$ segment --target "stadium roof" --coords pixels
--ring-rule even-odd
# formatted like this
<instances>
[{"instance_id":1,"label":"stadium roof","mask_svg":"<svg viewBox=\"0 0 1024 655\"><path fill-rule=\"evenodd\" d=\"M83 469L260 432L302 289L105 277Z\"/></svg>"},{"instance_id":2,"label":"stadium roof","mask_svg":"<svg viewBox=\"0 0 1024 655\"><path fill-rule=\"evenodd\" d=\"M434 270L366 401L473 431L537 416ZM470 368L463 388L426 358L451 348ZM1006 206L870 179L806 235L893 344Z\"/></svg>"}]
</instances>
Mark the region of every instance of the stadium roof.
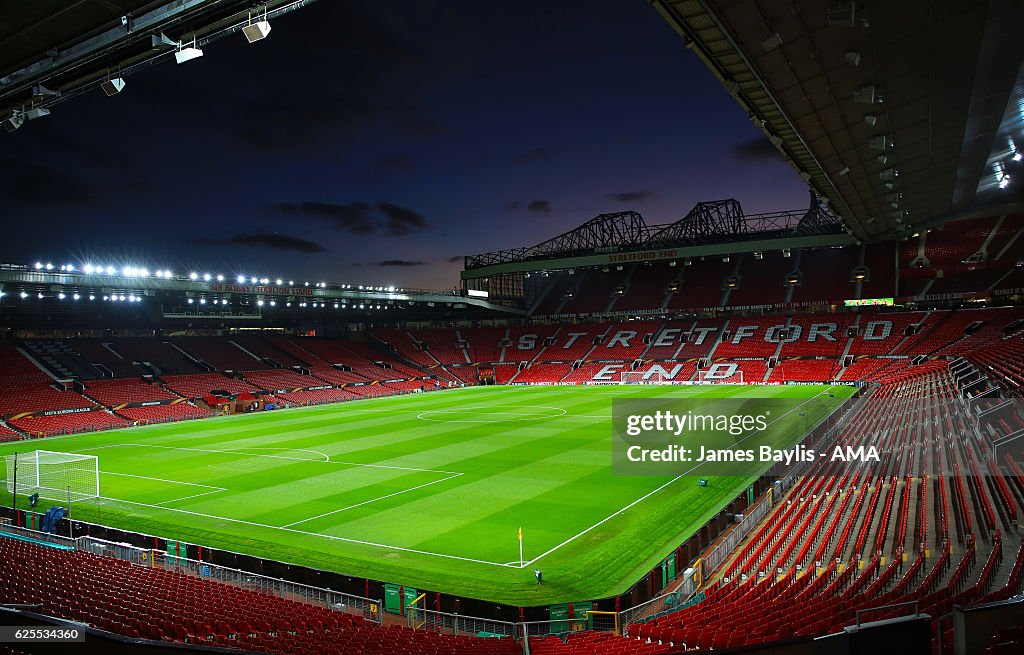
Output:
<instances>
[{"instance_id":1,"label":"stadium roof","mask_svg":"<svg viewBox=\"0 0 1024 655\"><path fill-rule=\"evenodd\" d=\"M222 37L239 32L252 21L271 19L310 4L316 0L269 0L258 4L245 0L79 0L72 2L61 0L4 1L0 15L0 119L5 120L33 108L47 108L97 87L111 77L125 77L156 63L169 60L178 49L193 44L198 47Z\"/></svg>"},{"instance_id":2,"label":"stadium roof","mask_svg":"<svg viewBox=\"0 0 1024 655\"><path fill-rule=\"evenodd\" d=\"M688 256L789 248L849 245L855 238L844 232L838 217L812 193L809 207L805 210L746 215L738 201L731 199L700 202L678 221L663 225L648 225L639 213L631 211L599 215L576 228L531 247L501 250L466 257L462 279L482 278L492 274L603 264L601 258L612 253L651 253L658 249L657 258L669 259Z\"/></svg>"},{"instance_id":3,"label":"stadium roof","mask_svg":"<svg viewBox=\"0 0 1024 655\"><path fill-rule=\"evenodd\" d=\"M890 0L821 0L797 3L762 0L651 0L653 5L722 82L724 86L814 190L827 200L860 239L879 240L952 218L1019 211L1024 200L1024 172L1016 148L1024 148L1024 38L1024 5L1002 0L942 3L894 2Z\"/></svg>"}]
</instances>

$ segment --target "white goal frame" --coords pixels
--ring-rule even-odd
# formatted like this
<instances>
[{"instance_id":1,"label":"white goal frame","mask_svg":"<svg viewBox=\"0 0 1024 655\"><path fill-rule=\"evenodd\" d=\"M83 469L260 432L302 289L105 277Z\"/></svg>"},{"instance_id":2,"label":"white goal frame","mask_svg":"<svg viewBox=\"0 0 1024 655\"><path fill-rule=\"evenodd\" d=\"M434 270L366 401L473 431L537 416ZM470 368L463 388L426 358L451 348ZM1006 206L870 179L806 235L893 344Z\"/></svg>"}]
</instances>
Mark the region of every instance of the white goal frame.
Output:
<instances>
[{"instance_id":1,"label":"white goal frame","mask_svg":"<svg viewBox=\"0 0 1024 655\"><path fill-rule=\"evenodd\" d=\"M620 384L665 384L668 382L660 370L655 369L646 371L623 371L620 375Z\"/></svg>"},{"instance_id":2,"label":"white goal frame","mask_svg":"<svg viewBox=\"0 0 1024 655\"><path fill-rule=\"evenodd\" d=\"M713 369L702 369L698 368L694 377L695 384L745 384L744 376L742 368L738 368L730 375L723 377L708 377L707 374Z\"/></svg>"},{"instance_id":3,"label":"white goal frame","mask_svg":"<svg viewBox=\"0 0 1024 655\"><path fill-rule=\"evenodd\" d=\"M57 501L79 501L100 497L98 456L42 450L37 450L29 453L23 453L17 456L17 487L15 491L15 455L6 455L4 459L6 468L6 488L9 493L38 493L40 497Z\"/></svg>"}]
</instances>

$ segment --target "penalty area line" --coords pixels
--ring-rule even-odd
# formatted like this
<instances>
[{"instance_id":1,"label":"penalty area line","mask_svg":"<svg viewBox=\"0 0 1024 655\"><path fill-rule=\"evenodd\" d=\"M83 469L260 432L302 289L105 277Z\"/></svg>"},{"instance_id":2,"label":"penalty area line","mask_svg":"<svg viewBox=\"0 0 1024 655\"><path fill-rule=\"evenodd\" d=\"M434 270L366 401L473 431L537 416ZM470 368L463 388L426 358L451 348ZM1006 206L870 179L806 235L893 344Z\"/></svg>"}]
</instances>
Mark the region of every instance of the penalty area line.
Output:
<instances>
[{"instance_id":1,"label":"penalty area line","mask_svg":"<svg viewBox=\"0 0 1024 655\"><path fill-rule=\"evenodd\" d=\"M102 497L104 500L143 507L147 507L161 510L251 526L271 530L277 530L289 533L378 548L461 561L504 568L518 568L503 563L499 563L478 559L409 548L312 532L232 518L213 515L170 507L156 505L114 498Z\"/></svg>"},{"instance_id":2,"label":"penalty area line","mask_svg":"<svg viewBox=\"0 0 1024 655\"><path fill-rule=\"evenodd\" d=\"M155 506L164 506L165 504L188 500L200 497L223 492L227 489L216 489L213 490L196 494L179 498L172 499L165 501L154 503Z\"/></svg>"},{"instance_id":3,"label":"penalty area line","mask_svg":"<svg viewBox=\"0 0 1024 655\"><path fill-rule=\"evenodd\" d=\"M441 479L425 483L375 498L351 505L335 510L287 524L281 527L287 528L328 516L353 509L359 507L429 486L450 480L463 475L463 473L455 473Z\"/></svg>"}]
</instances>

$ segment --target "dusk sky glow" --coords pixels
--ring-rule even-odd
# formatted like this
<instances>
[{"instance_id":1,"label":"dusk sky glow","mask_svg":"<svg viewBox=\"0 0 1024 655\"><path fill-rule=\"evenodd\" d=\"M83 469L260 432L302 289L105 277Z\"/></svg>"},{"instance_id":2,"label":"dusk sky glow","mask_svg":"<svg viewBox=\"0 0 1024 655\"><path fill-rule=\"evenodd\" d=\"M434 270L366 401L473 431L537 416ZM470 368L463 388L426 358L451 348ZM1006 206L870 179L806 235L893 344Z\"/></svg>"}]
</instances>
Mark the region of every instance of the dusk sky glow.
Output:
<instances>
[{"instance_id":1,"label":"dusk sky glow","mask_svg":"<svg viewBox=\"0 0 1024 655\"><path fill-rule=\"evenodd\" d=\"M433 288L457 286L462 255L535 244L605 212L634 209L651 224L677 221L698 201L735 197L749 213L805 207L807 189L694 54L646 2L520 1L489 6L465 1L343 3L323 0L276 21L268 38L250 46L240 34L208 45L202 58L180 65L168 62L128 78L125 92L110 98L97 91L55 107L51 116L0 137L0 205L6 230L0 257L8 262L123 262L160 268Z\"/></svg>"}]
</instances>

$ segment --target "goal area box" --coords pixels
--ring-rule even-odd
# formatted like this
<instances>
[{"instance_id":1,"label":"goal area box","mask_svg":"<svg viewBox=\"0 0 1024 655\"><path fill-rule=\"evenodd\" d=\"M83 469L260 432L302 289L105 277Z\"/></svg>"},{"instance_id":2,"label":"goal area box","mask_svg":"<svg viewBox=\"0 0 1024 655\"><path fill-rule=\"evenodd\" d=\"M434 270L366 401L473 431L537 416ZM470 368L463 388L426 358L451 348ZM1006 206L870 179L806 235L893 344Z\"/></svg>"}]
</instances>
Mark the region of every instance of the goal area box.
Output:
<instances>
[{"instance_id":1,"label":"goal area box","mask_svg":"<svg viewBox=\"0 0 1024 655\"><path fill-rule=\"evenodd\" d=\"M24 453L4 456L6 475L6 488L9 493L30 494L37 493L42 498L57 501L78 501L100 497L98 456L40 450Z\"/></svg>"}]
</instances>

